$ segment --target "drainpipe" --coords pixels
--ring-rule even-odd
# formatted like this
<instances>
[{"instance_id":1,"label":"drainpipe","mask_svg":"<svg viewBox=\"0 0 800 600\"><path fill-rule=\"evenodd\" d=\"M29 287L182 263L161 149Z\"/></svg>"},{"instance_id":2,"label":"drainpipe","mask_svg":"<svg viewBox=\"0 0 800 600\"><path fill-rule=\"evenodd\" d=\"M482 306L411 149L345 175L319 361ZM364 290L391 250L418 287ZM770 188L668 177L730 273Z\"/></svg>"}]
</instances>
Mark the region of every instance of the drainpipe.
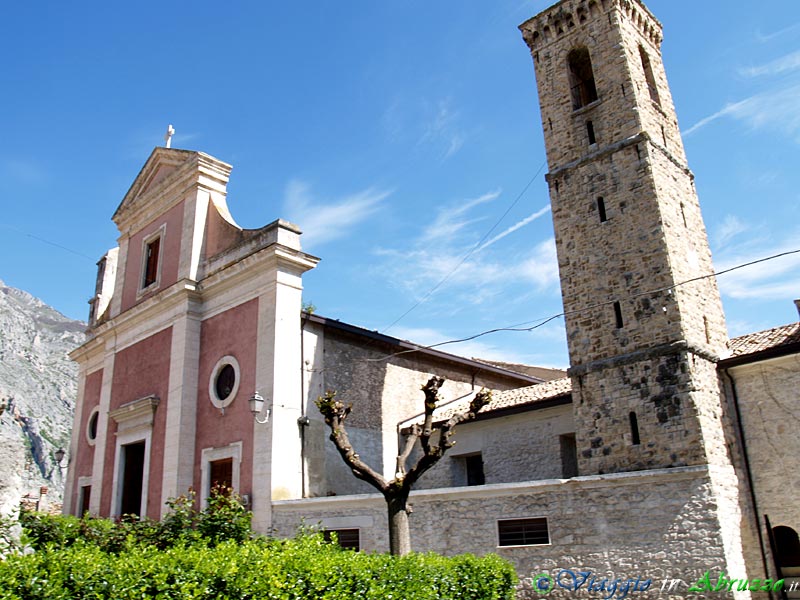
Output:
<instances>
[{"instance_id":1,"label":"drainpipe","mask_svg":"<svg viewBox=\"0 0 800 600\"><path fill-rule=\"evenodd\" d=\"M732 402L734 410L738 436L740 440L747 482L750 494L750 498L754 512L754 518L759 544L760 551L765 575L769 576L768 562L764 546L764 541L760 522L757 502L749 459L739 405L738 396L735 381L727 369L721 369L729 383L732 395ZM773 598L773 594L771 590L768 597Z\"/></svg>"},{"instance_id":2,"label":"drainpipe","mask_svg":"<svg viewBox=\"0 0 800 600\"><path fill-rule=\"evenodd\" d=\"M300 411L301 415L298 419L298 424L301 441L301 497L305 498L307 494L306 485L306 466L305 437L306 427L309 422L305 409L306 396L305 383L305 374L304 361L305 357L304 350L304 329L305 325L308 320L308 313L302 312L301 314L300 343L301 347L300 362L300 370L301 384L300 389L301 393L300 400Z\"/></svg>"}]
</instances>

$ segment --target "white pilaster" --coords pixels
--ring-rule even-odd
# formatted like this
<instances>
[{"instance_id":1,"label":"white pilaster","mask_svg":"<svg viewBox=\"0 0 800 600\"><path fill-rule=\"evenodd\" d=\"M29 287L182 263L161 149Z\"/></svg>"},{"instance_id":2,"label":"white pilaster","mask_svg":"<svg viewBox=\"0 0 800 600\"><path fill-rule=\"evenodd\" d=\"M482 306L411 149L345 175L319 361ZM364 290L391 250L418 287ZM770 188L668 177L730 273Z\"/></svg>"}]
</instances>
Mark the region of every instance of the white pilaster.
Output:
<instances>
[{"instance_id":1,"label":"white pilaster","mask_svg":"<svg viewBox=\"0 0 800 600\"><path fill-rule=\"evenodd\" d=\"M166 424L164 454L161 513L165 510L165 504L167 500L186 493L193 484L199 361L201 323L197 314L192 309L194 304L190 299L187 314L177 319L173 324L170 357L170 366L168 396L166 400Z\"/></svg>"},{"instance_id":2,"label":"white pilaster","mask_svg":"<svg viewBox=\"0 0 800 600\"><path fill-rule=\"evenodd\" d=\"M75 488L75 468L76 464L73 462L77 456L77 451L82 428L81 426L84 403L86 372L85 363L81 363L78 376L78 387L69 450L67 456L68 463L62 511L63 514L72 514L73 508L73 498L77 491Z\"/></svg>"},{"instance_id":3,"label":"white pilaster","mask_svg":"<svg viewBox=\"0 0 800 600\"><path fill-rule=\"evenodd\" d=\"M302 445L298 419L303 413L304 405L301 362L301 335L302 273L315 266L317 260L299 252L299 234L279 225L279 243L271 247L270 273L264 293L259 296L256 389L273 405L269 423L265 425L254 424L253 489L252 507L254 529L267 533L271 527L271 501L302 497L303 485ZM282 238L287 247L280 243Z\"/></svg>"},{"instance_id":4,"label":"white pilaster","mask_svg":"<svg viewBox=\"0 0 800 600\"><path fill-rule=\"evenodd\" d=\"M90 512L96 515L100 513L101 496L112 492L103 488L103 477L105 465L105 456L108 434L110 402L111 398L114 367L116 347L113 338L106 343L102 382L99 407L97 434L95 445L92 473L92 491L89 508Z\"/></svg>"}]
</instances>

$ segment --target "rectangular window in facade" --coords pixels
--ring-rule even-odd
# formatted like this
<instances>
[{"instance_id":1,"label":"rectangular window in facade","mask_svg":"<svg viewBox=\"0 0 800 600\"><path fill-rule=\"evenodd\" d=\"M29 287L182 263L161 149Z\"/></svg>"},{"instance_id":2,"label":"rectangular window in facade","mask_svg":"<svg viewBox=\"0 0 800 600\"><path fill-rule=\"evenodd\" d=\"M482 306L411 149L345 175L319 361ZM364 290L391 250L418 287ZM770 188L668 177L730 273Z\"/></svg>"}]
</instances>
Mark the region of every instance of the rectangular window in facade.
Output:
<instances>
[{"instance_id":1,"label":"rectangular window in facade","mask_svg":"<svg viewBox=\"0 0 800 600\"><path fill-rule=\"evenodd\" d=\"M140 293L159 286L163 258L164 246L164 236L167 225L164 224L145 238L142 243Z\"/></svg>"},{"instance_id":2,"label":"rectangular window in facade","mask_svg":"<svg viewBox=\"0 0 800 600\"><path fill-rule=\"evenodd\" d=\"M210 486L212 490L214 487L233 488L233 458L226 458L221 460L211 461L209 465L210 477Z\"/></svg>"},{"instance_id":3,"label":"rectangular window in facade","mask_svg":"<svg viewBox=\"0 0 800 600\"><path fill-rule=\"evenodd\" d=\"M538 518L506 519L498 521L498 546L516 546L539 545L546 545L550 543L547 519L543 517Z\"/></svg>"},{"instance_id":4,"label":"rectangular window in facade","mask_svg":"<svg viewBox=\"0 0 800 600\"><path fill-rule=\"evenodd\" d=\"M342 548L356 550L356 551L360 550L360 530L357 528L348 528L346 529L327 529L323 531L324 539L329 542L332 541L332 533L336 533L337 542Z\"/></svg>"},{"instance_id":5,"label":"rectangular window in facade","mask_svg":"<svg viewBox=\"0 0 800 600\"><path fill-rule=\"evenodd\" d=\"M472 455L465 456L465 462L467 481L467 486L485 485L485 480L484 465L482 455L480 453Z\"/></svg>"},{"instance_id":6,"label":"rectangular window in facade","mask_svg":"<svg viewBox=\"0 0 800 600\"><path fill-rule=\"evenodd\" d=\"M84 485L86 486L81 486L79 496L79 516L83 516L90 510L91 490L91 485Z\"/></svg>"},{"instance_id":7,"label":"rectangular window in facade","mask_svg":"<svg viewBox=\"0 0 800 600\"><path fill-rule=\"evenodd\" d=\"M575 433L570 433L559 436L560 455L562 470L562 477L566 479L578 476L578 471L577 448Z\"/></svg>"},{"instance_id":8,"label":"rectangular window in facade","mask_svg":"<svg viewBox=\"0 0 800 600\"><path fill-rule=\"evenodd\" d=\"M155 283L157 279L160 244L160 237L145 245L145 265L142 288L146 288Z\"/></svg>"}]
</instances>

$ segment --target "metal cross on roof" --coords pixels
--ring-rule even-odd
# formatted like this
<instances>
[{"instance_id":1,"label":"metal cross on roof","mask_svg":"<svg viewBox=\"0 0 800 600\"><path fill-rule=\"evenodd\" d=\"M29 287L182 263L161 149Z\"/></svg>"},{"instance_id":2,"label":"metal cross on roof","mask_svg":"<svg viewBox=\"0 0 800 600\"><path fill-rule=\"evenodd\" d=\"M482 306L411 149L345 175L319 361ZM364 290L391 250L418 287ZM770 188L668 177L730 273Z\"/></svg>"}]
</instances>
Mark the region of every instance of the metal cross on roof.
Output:
<instances>
[{"instance_id":1,"label":"metal cross on roof","mask_svg":"<svg viewBox=\"0 0 800 600\"><path fill-rule=\"evenodd\" d=\"M170 149L171 145L171 141L173 134L174 136L175 131L172 125L170 124L169 123L166 133L164 137L165 143L165 147Z\"/></svg>"}]
</instances>

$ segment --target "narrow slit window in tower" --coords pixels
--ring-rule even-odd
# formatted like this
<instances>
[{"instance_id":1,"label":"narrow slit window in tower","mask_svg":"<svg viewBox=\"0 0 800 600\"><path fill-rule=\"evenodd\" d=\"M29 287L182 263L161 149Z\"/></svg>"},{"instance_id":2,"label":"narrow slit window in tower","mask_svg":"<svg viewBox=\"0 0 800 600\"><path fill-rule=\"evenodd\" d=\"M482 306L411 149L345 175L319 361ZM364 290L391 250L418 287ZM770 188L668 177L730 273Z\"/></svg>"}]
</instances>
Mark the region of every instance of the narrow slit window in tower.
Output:
<instances>
[{"instance_id":1,"label":"narrow slit window in tower","mask_svg":"<svg viewBox=\"0 0 800 600\"><path fill-rule=\"evenodd\" d=\"M706 342L709 343L711 342L710 335L709 321L707 316L704 315L703 318L704 327Z\"/></svg>"},{"instance_id":2,"label":"narrow slit window in tower","mask_svg":"<svg viewBox=\"0 0 800 600\"><path fill-rule=\"evenodd\" d=\"M630 427L631 431L631 445L640 445L640 436L639 432L637 415L633 410L629 414Z\"/></svg>"},{"instance_id":3,"label":"narrow slit window in tower","mask_svg":"<svg viewBox=\"0 0 800 600\"><path fill-rule=\"evenodd\" d=\"M590 120L586 122L586 126L589 144L592 145L596 144L596 138L593 124L594 123Z\"/></svg>"},{"instance_id":4,"label":"narrow slit window in tower","mask_svg":"<svg viewBox=\"0 0 800 600\"><path fill-rule=\"evenodd\" d=\"M684 205L682 202L680 205L681 214L683 222L684 227L687 227L686 215L685 214Z\"/></svg>"},{"instance_id":5,"label":"narrow slit window in tower","mask_svg":"<svg viewBox=\"0 0 800 600\"><path fill-rule=\"evenodd\" d=\"M569 77L573 107L576 110L597 100L598 98L589 52L587 48L582 47L573 49L568 55Z\"/></svg>"},{"instance_id":6,"label":"narrow slit window in tower","mask_svg":"<svg viewBox=\"0 0 800 600\"><path fill-rule=\"evenodd\" d=\"M603 197L597 197L597 205L599 216L600 222L607 222L607 217L605 203Z\"/></svg>"},{"instance_id":7,"label":"narrow slit window in tower","mask_svg":"<svg viewBox=\"0 0 800 600\"><path fill-rule=\"evenodd\" d=\"M623 327L624 324L623 321L620 303L616 300L613 304L615 318L616 328L618 329Z\"/></svg>"},{"instance_id":8,"label":"narrow slit window in tower","mask_svg":"<svg viewBox=\"0 0 800 600\"><path fill-rule=\"evenodd\" d=\"M661 105L657 87L651 64L648 56L645 50L642 46L639 46L639 50L642 64L651 99L656 104L660 107Z\"/></svg>"},{"instance_id":9,"label":"narrow slit window in tower","mask_svg":"<svg viewBox=\"0 0 800 600\"><path fill-rule=\"evenodd\" d=\"M662 124L661 129L661 131L663 144L666 149L667 146L667 139L664 126Z\"/></svg>"}]
</instances>

